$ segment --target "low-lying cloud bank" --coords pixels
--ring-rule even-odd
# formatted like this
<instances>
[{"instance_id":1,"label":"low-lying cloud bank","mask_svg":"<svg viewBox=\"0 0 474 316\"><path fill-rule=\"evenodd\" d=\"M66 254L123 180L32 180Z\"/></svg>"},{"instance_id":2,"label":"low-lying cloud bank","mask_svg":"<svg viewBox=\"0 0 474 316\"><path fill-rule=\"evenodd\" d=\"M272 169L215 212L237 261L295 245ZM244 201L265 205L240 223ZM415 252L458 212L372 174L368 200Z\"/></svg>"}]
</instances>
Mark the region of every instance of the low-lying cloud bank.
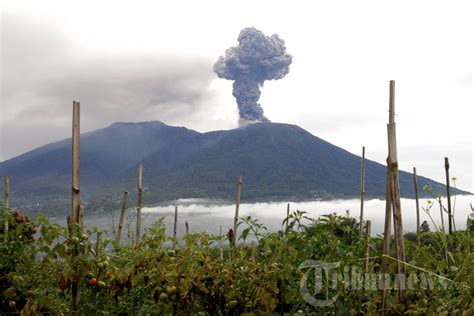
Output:
<instances>
[{"instance_id":1,"label":"low-lying cloud bank","mask_svg":"<svg viewBox=\"0 0 474 316\"><path fill-rule=\"evenodd\" d=\"M182 200L177 201L179 208L180 231L186 220L194 231L207 231L211 233L218 233L221 224L226 232L233 224L232 220L235 212L235 205L222 205L218 203L213 205L211 200ZM352 217L358 217L360 210L360 200L355 199L351 200L318 201L291 203L290 210L299 210L308 212L308 216L316 218L322 215L335 213L342 216L346 215L347 210ZM287 203L261 203L249 204L243 203L240 207L240 216L251 216L256 218L267 226L268 230L275 231L281 229L281 224L286 215ZM364 202L364 219L372 221L372 233L380 235L383 231L385 212L385 200L369 200ZM467 216L473 213L469 205L474 202L474 196L463 195L451 200L455 209L456 229L465 229ZM416 231L416 210L415 201L411 199L402 199L401 203L405 232ZM168 205L143 209L143 213L149 214L148 222L163 216L171 228L174 216L174 205ZM420 208L428 208L428 200L436 204L431 208L430 213L437 226L441 224L439 207L435 199L420 199ZM425 220L429 223L431 230L436 230L427 213L420 209L421 223ZM447 205L446 199L443 199L443 205ZM447 222L447 215L445 214L445 222Z\"/></svg>"}]
</instances>

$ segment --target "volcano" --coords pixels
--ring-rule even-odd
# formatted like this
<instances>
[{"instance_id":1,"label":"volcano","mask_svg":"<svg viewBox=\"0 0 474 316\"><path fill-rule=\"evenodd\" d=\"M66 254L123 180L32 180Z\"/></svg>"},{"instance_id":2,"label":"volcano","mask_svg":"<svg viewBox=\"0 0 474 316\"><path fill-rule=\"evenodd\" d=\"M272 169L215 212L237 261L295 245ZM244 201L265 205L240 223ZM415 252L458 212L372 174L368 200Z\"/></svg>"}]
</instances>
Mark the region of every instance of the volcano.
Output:
<instances>
[{"instance_id":1,"label":"volcano","mask_svg":"<svg viewBox=\"0 0 474 316\"><path fill-rule=\"evenodd\" d=\"M361 157L325 141L294 125L268 122L248 125L234 130L201 133L182 127L168 126L160 121L137 123L116 123L108 127L81 135L81 200L89 212L117 208L122 190L128 190L133 198L136 182L136 170L139 163L143 164L144 205L153 205L166 201L189 198L217 199L230 202L235 199L236 179L242 174L244 181L241 201L250 202L353 198L359 197ZM70 207L71 163L71 147L70 138L40 147L22 155L0 163L0 176L10 175L11 191L11 205L32 214L39 210L48 215L66 215ZM365 189L367 198L385 198L386 169L384 165L366 159ZM410 198L414 195L412 173L399 171L401 196ZM419 186L430 185L437 194L446 192L444 185L424 177L418 176ZM452 190L456 194L469 193L459 190ZM426 196L427 192L421 191L421 195Z\"/></svg>"}]
</instances>

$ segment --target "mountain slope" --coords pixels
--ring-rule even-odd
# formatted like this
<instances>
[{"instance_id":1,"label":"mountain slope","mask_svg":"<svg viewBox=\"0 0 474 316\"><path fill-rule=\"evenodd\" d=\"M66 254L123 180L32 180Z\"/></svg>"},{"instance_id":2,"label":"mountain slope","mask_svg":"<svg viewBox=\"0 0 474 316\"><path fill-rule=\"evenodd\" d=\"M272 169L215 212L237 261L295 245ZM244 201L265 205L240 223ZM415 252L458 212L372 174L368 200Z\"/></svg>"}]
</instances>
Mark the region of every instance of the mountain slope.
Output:
<instances>
[{"instance_id":1,"label":"mountain slope","mask_svg":"<svg viewBox=\"0 0 474 316\"><path fill-rule=\"evenodd\" d=\"M81 135L81 199L86 202L94 198L99 198L102 192L122 179L127 175L131 175L131 169L135 170L138 163L150 159L157 168L169 167L181 161L188 154L211 145L220 138L218 132L204 138L200 133L181 127L174 127L158 122L145 122L143 123L116 123L106 128ZM15 158L0 163L0 176L9 175L11 184L11 193L12 203L28 211L40 208L48 213L61 212L69 206L71 175L71 147L70 138L58 142L46 145Z\"/></svg>"},{"instance_id":2,"label":"mountain slope","mask_svg":"<svg viewBox=\"0 0 474 316\"><path fill-rule=\"evenodd\" d=\"M244 177L244 187L243 196L247 201L268 200L273 200L358 197L360 177L360 158L309 133L297 126L293 125L270 123L259 123L235 130L225 136L216 144L189 157L179 164L163 172L149 181L148 186L160 188L158 192L149 197L151 203L182 197L197 198L211 198L232 199L235 193L235 181L240 174ZM366 159L366 196L384 198L385 192L386 167L382 165ZM403 197L413 197L412 174L400 171L400 188ZM432 185L435 192L445 192L444 185L419 176L420 187L426 184Z\"/></svg>"}]
</instances>

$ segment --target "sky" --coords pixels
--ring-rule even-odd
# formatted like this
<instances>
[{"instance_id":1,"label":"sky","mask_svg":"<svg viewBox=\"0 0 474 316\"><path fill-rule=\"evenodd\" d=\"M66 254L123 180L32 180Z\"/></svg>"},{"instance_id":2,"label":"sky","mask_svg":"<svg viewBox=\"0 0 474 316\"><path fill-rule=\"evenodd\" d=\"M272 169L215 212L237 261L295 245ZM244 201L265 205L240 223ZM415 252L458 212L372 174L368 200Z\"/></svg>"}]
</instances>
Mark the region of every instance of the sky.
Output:
<instances>
[{"instance_id":1,"label":"sky","mask_svg":"<svg viewBox=\"0 0 474 316\"><path fill-rule=\"evenodd\" d=\"M219 79L213 71L213 64L230 46L236 46L239 32L245 27L255 27L268 35L277 34L285 41L287 52L293 56L289 74L280 80L265 82L260 100L266 116L272 121L299 125L313 134L358 155L365 145L367 158L384 164L387 154L387 133L389 80L396 80L396 113L399 168L410 172L416 166L419 174L444 183L444 157L449 157L452 175L458 187L474 192L474 149L472 131L474 96L473 74L474 44L472 37L474 22L469 1L323 1L132 1L6 1L1 2L0 69L0 162L45 144L70 137L72 100L81 101L81 131L85 132L104 127L118 121L147 121L158 120L170 125L184 126L201 132L238 127L238 111L232 92L232 81Z\"/></svg>"}]
</instances>

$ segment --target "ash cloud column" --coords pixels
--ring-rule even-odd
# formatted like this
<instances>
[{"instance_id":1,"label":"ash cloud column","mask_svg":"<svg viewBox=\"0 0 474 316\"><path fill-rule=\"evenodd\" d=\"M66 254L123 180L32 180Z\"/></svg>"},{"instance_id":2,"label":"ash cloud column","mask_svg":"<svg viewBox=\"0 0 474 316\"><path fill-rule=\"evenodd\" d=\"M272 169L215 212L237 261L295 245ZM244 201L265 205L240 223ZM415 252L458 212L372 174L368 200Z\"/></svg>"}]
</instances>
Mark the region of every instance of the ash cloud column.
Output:
<instances>
[{"instance_id":1,"label":"ash cloud column","mask_svg":"<svg viewBox=\"0 0 474 316\"><path fill-rule=\"evenodd\" d=\"M286 49L284 41L277 35L267 36L255 28L251 27L242 30L239 35L238 40L239 46L228 48L224 56L220 56L214 66L214 70L217 74L219 78L234 80L233 87L233 94L236 99L239 110L240 119L244 121L253 121L262 122L269 121L263 114L263 109L258 102L261 93L259 88L263 86L265 80L276 80L281 79L289 73L289 67L292 61L292 56L286 53Z\"/></svg>"}]
</instances>

